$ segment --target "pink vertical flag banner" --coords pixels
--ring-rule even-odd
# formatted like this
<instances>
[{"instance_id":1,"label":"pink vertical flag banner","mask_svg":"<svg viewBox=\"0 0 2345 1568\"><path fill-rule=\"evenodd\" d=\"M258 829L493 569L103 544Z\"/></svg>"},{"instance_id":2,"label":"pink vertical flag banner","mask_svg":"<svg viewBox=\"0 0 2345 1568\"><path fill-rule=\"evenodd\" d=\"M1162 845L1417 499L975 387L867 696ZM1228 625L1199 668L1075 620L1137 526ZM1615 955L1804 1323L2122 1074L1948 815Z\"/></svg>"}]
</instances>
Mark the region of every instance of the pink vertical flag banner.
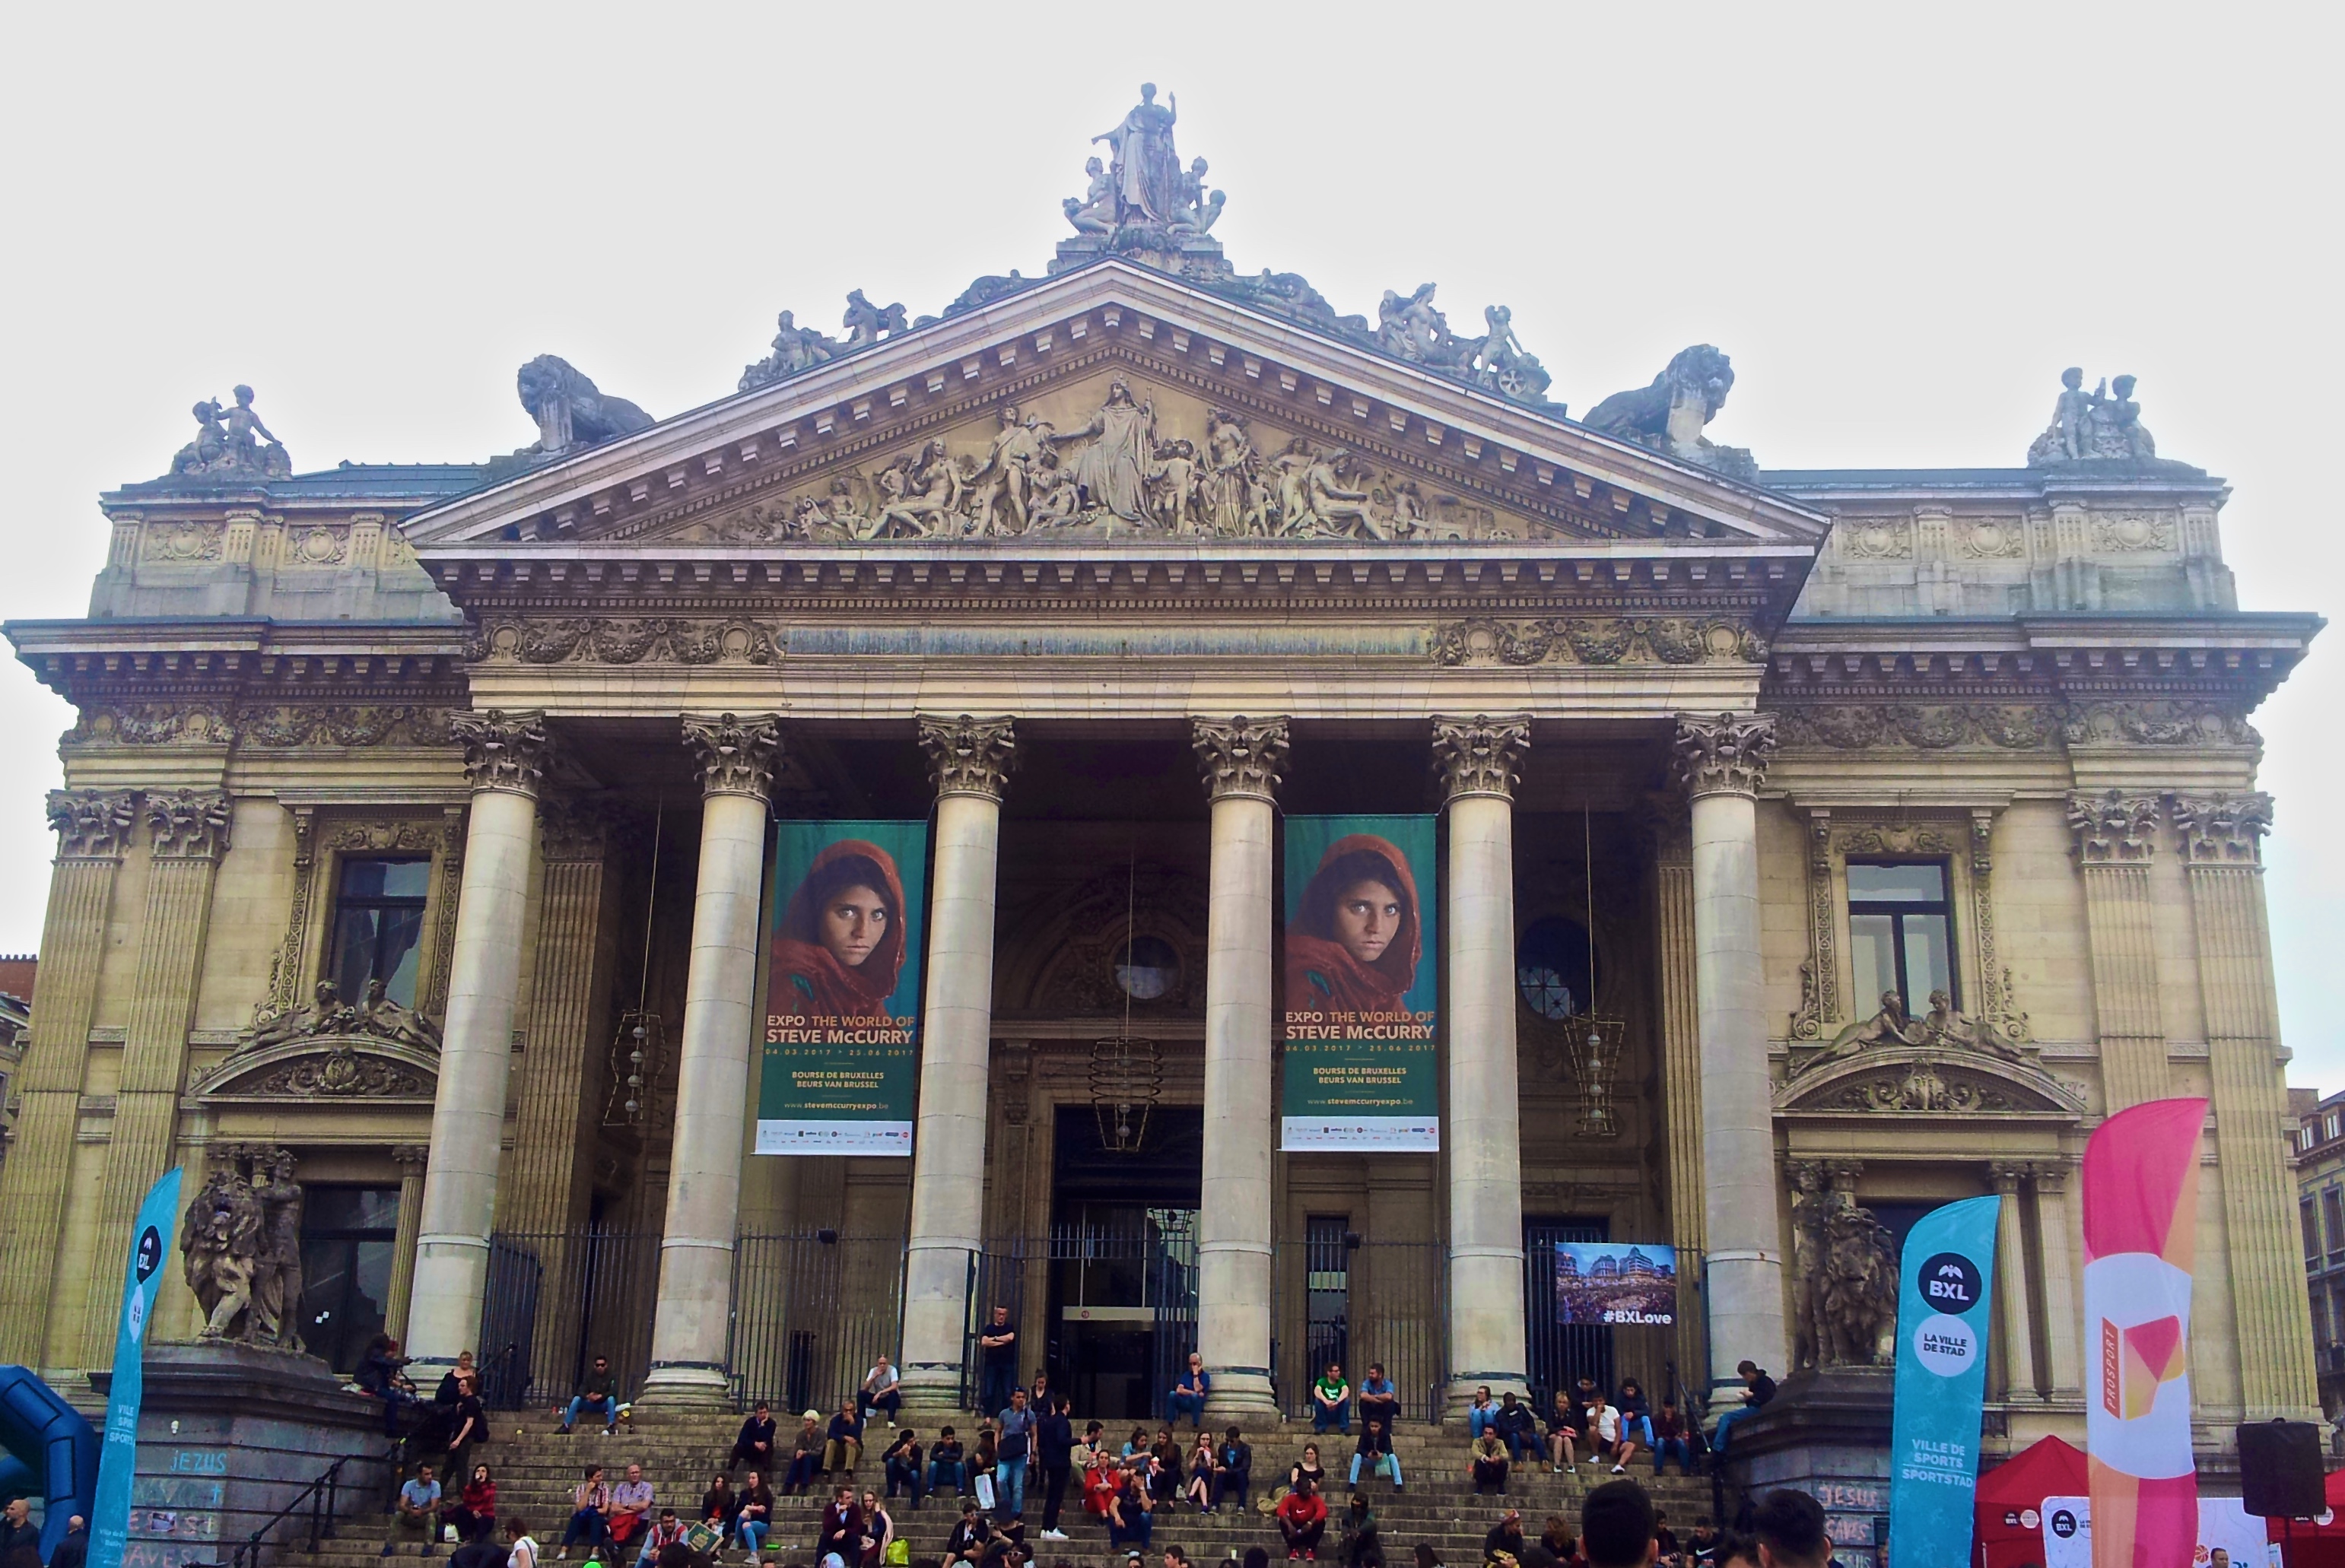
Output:
<instances>
[{"instance_id":1,"label":"pink vertical flag banner","mask_svg":"<svg viewBox=\"0 0 2345 1568\"><path fill-rule=\"evenodd\" d=\"M2087 1448L2094 1568L2191 1568L2198 1516L2191 1434L2188 1351L2199 1179L2199 1140L2208 1102L2199 1098L2146 1102L2110 1118L2090 1138L2083 1162L2084 1310L2086 1344Z\"/></svg>"}]
</instances>

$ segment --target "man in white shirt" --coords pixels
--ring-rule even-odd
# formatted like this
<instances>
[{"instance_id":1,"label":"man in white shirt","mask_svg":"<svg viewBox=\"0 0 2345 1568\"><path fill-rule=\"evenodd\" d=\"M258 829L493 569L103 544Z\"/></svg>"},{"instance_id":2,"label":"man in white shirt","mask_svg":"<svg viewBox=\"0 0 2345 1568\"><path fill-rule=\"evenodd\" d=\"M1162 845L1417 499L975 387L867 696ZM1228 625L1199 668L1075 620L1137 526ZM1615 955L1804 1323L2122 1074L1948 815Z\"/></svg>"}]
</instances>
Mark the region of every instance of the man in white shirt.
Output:
<instances>
[{"instance_id":1,"label":"man in white shirt","mask_svg":"<svg viewBox=\"0 0 2345 1568\"><path fill-rule=\"evenodd\" d=\"M894 1426L901 1403L898 1377L888 1356L882 1352L862 1383L861 1399L866 1415L877 1411L886 1411L890 1426Z\"/></svg>"},{"instance_id":2,"label":"man in white shirt","mask_svg":"<svg viewBox=\"0 0 2345 1568\"><path fill-rule=\"evenodd\" d=\"M1623 1439L1619 1410L1610 1405L1599 1389L1591 1398L1587 1407L1589 1439L1598 1454L1613 1458L1611 1474L1626 1474L1626 1459L1633 1453L1634 1444Z\"/></svg>"}]
</instances>

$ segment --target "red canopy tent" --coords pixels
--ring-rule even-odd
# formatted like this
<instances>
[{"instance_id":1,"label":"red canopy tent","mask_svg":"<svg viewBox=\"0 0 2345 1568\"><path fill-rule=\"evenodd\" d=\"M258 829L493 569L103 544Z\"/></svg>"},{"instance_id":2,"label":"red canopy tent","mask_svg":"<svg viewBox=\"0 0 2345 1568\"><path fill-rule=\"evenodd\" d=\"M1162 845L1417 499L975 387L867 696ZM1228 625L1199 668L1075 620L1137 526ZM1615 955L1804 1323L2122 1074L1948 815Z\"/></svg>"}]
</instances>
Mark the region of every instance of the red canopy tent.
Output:
<instances>
[{"instance_id":1,"label":"red canopy tent","mask_svg":"<svg viewBox=\"0 0 2345 1568\"><path fill-rule=\"evenodd\" d=\"M2337 1472L2325 1477L2324 1496L2330 1506L2330 1521L2325 1524L2308 1521L2268 1520L2269 1541L2282 1543L2282 1561L2287 1568L2345 1568L2345 1472Z\"/></svg>"},{"instance_id":2,"label":"red canopy tent","mask_svg":"<svg viewBox=\"0 0 2345 1568\"><path fill-rule=\"evenodd\" d=\"M2044 1561L2041 1507L2046 1497L2084 1495L2089 1491L2086 1454L2056 1436L2048 1435L1979 1478L1976 1487L1974 1560L1978 1568L2019 1568Z\"/></svg>"}]
</instances>

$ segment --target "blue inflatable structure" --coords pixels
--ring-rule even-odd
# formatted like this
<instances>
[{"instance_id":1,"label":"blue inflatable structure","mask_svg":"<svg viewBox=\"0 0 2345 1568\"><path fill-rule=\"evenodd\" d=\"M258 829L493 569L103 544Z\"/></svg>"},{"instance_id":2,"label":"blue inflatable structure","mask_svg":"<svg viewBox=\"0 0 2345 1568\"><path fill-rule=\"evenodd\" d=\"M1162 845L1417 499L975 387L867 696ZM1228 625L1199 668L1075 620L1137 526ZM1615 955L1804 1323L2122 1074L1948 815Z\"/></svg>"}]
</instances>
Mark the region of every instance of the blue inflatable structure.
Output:
<instances>
[{"instance_id":1,"label":"blue inflatable structure","mask_svg":"<svg viewBox=\"0 0 2345 1568\"><path fill-rule=\"evenodd\" d=\"M9 1457L0 1459L0 1495L40 1495L45 1506L40 1550L46 1561L66 1535L70 1516L78 1515L88 1521L93 1512L100 1453L98 1436L86 1420L36 1374L21 1365L0 1366L0 1447Z\"/></svg>"}]
</instances>

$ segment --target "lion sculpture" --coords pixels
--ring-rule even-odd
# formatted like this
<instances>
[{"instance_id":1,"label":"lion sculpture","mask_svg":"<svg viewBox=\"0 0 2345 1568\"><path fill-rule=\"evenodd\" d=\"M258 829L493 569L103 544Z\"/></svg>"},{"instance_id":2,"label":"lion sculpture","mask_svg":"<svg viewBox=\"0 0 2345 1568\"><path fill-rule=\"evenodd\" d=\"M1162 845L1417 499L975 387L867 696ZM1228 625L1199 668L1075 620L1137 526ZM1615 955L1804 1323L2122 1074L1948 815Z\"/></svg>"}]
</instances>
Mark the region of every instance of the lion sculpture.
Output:
<instances>
[{"instance_id":1,"label":"lion sculpture","mask_svg":"<svg viewBox=\"0 0 2345 1568\"><path fill-rule=\"evenodd\" d=\"M1634 441L1739 479L1755 479L1756 466L1747 450L1713 444L1701 432L1721 408L1735 379L1729 356L1713 346L1701 343L1680 351L1649 386L1614 394L1594 406L1583 422L1590 429Z\"/></svg>"},{"instance_id":2,"label":"lion sculpture","mask_svg":"<svg viewBox=\"0 0 2345 1568\"><path fill-rule=\"evenodd\" d=\"M523 365L516 377L520 401L540 427L541 440L526 452L556 455L606 441L650 427L654 418L630 400L602 393L591 379L557 356L542 355Z\"/></svg>"}]
</instances>

